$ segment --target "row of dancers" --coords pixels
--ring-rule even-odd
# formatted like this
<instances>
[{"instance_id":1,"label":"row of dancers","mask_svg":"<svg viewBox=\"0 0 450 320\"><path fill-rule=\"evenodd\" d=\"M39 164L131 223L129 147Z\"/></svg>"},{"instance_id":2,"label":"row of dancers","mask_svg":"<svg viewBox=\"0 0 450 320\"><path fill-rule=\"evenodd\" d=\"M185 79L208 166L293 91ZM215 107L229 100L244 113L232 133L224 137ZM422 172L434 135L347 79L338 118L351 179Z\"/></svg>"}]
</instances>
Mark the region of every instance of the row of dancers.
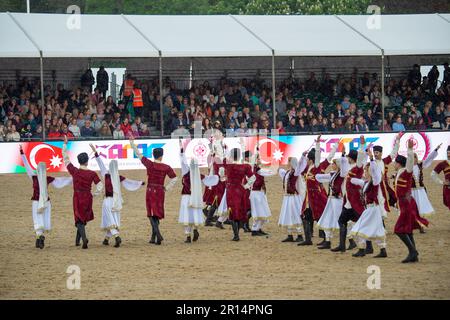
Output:
<instances>
[{"instance_id":1,"label":"row of dancers","mask_svg":"<svg viewBox=\"0 0 450 320\"><path fill-rule=\"evenodd\" d=\"M232 223L233 241L239 241L239 231L242 227L255 236L268 234L262 230L271 215L266 195L265 177L279 173L283 183L283 200L278 224L287 229L287 237L284 242L298 242L301 246L312 245L313 225L316 221L322 241L318 248L345 253L347 236L351 236L349 250L358 247L357 257L373 252L372 240L381 248L377 257L386 257L384 219L394 203L400 212L394 231L409 249L408 257L403 262L418 262L418 254L412 232L429 222L423 217L434 211L427 196L423 180L423 169L430 165L437 154L438 147L422 162L418 162L412 150L413 141L409 139L407 157L397 155L400 134L390 155L383 159L381 146L366 146L362 135L359 148L334 159L338 144L334 146L327 158L320 163L320 135L316 141L316 147L304 152L300 159L290 158L288 168L275 172L261 166L257 151L254 156L237 148L227 151L213 146L208 175L202 175L195 159L187 162L181 141L180 148L182 183L183 187L178 221L183 225L187 243L199 240L199 225L211 226L217 218L215 225L221 228L228 219ZM111 238L115 240L114 247L120 247L120 213L123 203L121 186L130 191L137 191L145 182L128 179L119 174L117 161L111 160L108 171L92 144L92 149L99 167L103 182L95 171L88 170L89 155L83 152L78 155L79 168L75 167L67 156L67 139L63 147L63 158L70 177L49 177L46 173L45 163L39 163L36 172L32 171L22 150L22 159L33 184L32 210L36 239L36 247L43 248L45 239L44 232L51 230L51 206L47 188L50 184L57 188L73 184L73 205L76 234L75 244L87 250L86 224L94 218L92 207L93 195L104 193L101 228L106 232L103 244L108 245ZM142 155L134 141L130 139L130 145L146 169L147 176L146 195L146 207L152 230L149 243L160 245L163 239L159 226L160 220L164 218L164 194L176 185L177 178L174 169L163 163L164 150L160 147L153 150L153 161ZM432 172L433 180L443 185L444 204L450 208L449 182L450 178L450 147L447 151L448 160L440 162ZM395 162L396 172L393 189L389 186L388 164ZM331 239L339 231L339 245L331 250ZM439 179L440 172L444 172L445 182ZM249 224L250 215L254 220L250 231ZM323 184L328 182L328 194ZM91 192L92 185L96 185L95 192ZM355 223L350 229L349 221ZM331 165L331 172L325 172ZM206 189L202 193L202 184Z\"/></svg>"}]
</instances>

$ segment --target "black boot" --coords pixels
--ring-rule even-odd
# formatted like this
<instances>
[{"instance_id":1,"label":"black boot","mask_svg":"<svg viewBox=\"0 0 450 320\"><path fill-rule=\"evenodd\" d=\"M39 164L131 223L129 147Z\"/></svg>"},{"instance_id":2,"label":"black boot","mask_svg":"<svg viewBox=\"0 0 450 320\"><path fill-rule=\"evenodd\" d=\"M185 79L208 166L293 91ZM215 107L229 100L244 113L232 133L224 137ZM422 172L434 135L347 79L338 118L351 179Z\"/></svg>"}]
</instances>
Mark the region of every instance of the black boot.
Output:
<instances>
[{"instance_id":1,"label":"black boot","mask_svg":"<svg viewBox=\"0 0 450 320\"><path fill-rule=\"evenodd\" d=\"M40 238L38 237L36 237L35 247L38 248L40 247Z\"/></svg>"},{"instance_id":2,"label":"black boot","mask_svg":"<svg viewBox=\"0 0 450 320\"><path fill-rule=\"evenodd\" d=\"M375 258L385 258L387 257L387 253L385 248L381 248L380 251L381 252L377 255L373 257Z\"/></svg>"},{"instance_id":3,"label":"black boot","mask_svg":"<svg viewBox=\"0 0 450 320\"><path fill-rule=\"evenodd\" d=\"M238 241L240 240L239 235L239 223L241 222L237 221L231 221L233 232L233 236L234 234L232 241Z\"/></svg>"},{"instance_id":4,"label":"black boot","mask_svg":"<svg viewBox=\"0 0 450 320\"><path fill-rule=\"evenodd\" d=\"M296 240L295 238L295 242L296 242L300 243L304 241L304 239L302 235L300 234L298 234Z\"/></svg>"},{"instance_id":5,"label":"black boot","mask_svg":"<svg viewBox=\"0 0 450 320\"><path fill-rule=\"evenodd\" d=\"M254 236L263 236L263 234L262 234L258 231L251 231L251 235Z\"/></svg>"},{"instance_id":6,"label":"black boot","mask_svg":"<svg viewBox=\"0 0 450 320\"><path fill-rule=\"evenodd\" d=\"M373 254L373 246L371 241L366 241L365 255L366 254Z\"/></svg>"},{"instance_id":7,"label":"black boot","mask_svg":"<svg viewBox=\"0 0 450 320\"><path fill-rule=\"evenodd\" d=\"M116 248L120 247L122 241L120 237L121 236L116 236L115 239L115 243L114 247Z\"/></svg>"},{"instance_id":8,"label":"black boot","mask_svg":"<svg viewBox=\"0 0 450 320\"><path fill-rule=\"evenodd\" d=\"M76 246L80 246L81 236L78 230L78 226L77 229L75 244Z\"/></svg>"},{"instance_id":9,"label":"black boot","mask_svg":"<svg viewBox=\"0 0 450 320\"><path fill-rule=\"evenodd\" d=\"M364 257L365 255L365 249L359 249L359 250L351 256L355 257Z\"/></svg>"},{"instance_id":10,"label":"black boot","mask_svg":"<svg viewBox=\"0 0 450 320\"><path fill-rule=\"evenodd\" d=\"M329 241L324 240L322 245L317 248L319 249L331 249L331 242Z\"/></svg>"},{"instance_id":11,"label":"black boot","mask_svg":"<svg viewBox=\"0 0 450 320\"><path fill-rule=\"evenodd\" d=\"M102 243L103 245L108 246L109 244L109 239L107 238L105 238Z\"/></svg>"},{"instance_id":12,"label":"black boot","mask_svg":"<svg viewBox=\"0 0 450 320\"><path fill-rule=\"evenodd\" d=\"M286 239L282 240L281 242L294 242L294 240L293 235L288 235Z\"/></svg>"},{"instance_id":13,"label":"black boot","mask_svg":"<svg viewBox=\"0 0 450 320\"><path fill-rule=\"evenodd\" d=\"M408 234L408 236L411 242L412 243L417 254L417 256L419 256L419 252L417 250L413 234L411 233L412 234Z\"/></svg>"},{"instance_id":14,"label":"black boot","mask_svg":"<svg viewBox=\"0 0 450 320\"><path fill-rule=\"evenodd\" d=\"M188 235L185 241L185 243L191 243L191 237L192 236Z\"/></svg>"},{"instance_id":15,"label":"black boot","mask_svg":"<svg viewBox=\"0 0 450 320\"><path fill-rule=\"evenodd\" d=\"M219 221L216 221L216 222L215 226L220 229L224 229L223 223Z\"/></svg>"},{"instance_id":16,"label":"black boot","mask_svg":"<svg viewBox=\"0 0 450 320\"><path fill-rule=\"evenodd\" d=\"M314 220L312 219L309 221L310 227L311 238L314 237Z\"/></svg>"},{"instance_id":17,"label":"black boot","mask_svg":"<svg viewBox=\"0 0 450 320\"><path fill-rule=\"evenodd\" d=\"M304 227L304 231L305 239L303 242L299 243L298 242L298 246L304 246L311 245L313 244L311 240L312 234L311 225L310 221L305 221L305 219L303 223Z\"/></svg>"},{"instance_id":18,"label":"black boot","mask_svg":"<svg viewBox=\"0 0 450 320\"><path fill-rule=\"evenodd\" d=\"M350 237L349 241L349 245L347 249L347 250L351 250L357 247L357 246L356 242L352 239ZM372 249L372 254L373 252L373 247Z\"/></svg>"},{"instance_id":19,"label":"black boot","mask_svg":"<svg viewBox=\"0 0 450 320\"><path fill-rule=\"evenodd\" d=\"M86 236L85 226L86 225L78 221L77 226L77 228L82 241L83 242L82 249L88 249L88 240Z\"/></svg>"},{"instance_id":20,"label":"black boot","mask_svg":"<svg viewBox=\"0 0 450 320\"><path fill-rule=\"evenodd\" d=\"M408 249L409 252L408 255L402 262L403 263L417 262L418 260L418 255L410 238L407 234L397 234L397 235L402 241Z\"/></svg>"},{"instance_id":21,"label":"black boot","mask_svg":"<svg viewBox=\"0 0 450 320\"><path fill-rule=\"evenodd\" d=\"M331 250L333 252L344 252L346 251L345 244L347 232L347 227L344 225L340 225L339 234L339 245Z\"/></svg>"},{"instance_id":22,"label":"black boot","mask_svg":"<svg viewBox=\"0 0 450 320\"><path fill-rule=\"evenodd\" d=\"M156 240L156 234L152 231L151 237L149 241L150 244L155 244Z\"/></svg>"},{"instance_id":23,"label":"black boot","mask_svg":"<svg viewBox=\"0 0 450 320\"><path fill-rule=\"evenodd\" d=\"M207 217L205 222L205 226L214 226L213 222L214 218L214 214L217 208L213 205L210 205L207 212Z\"/></svg>"},{"instance_id":24,"label":"black boot","mask_svg":"<svg viewBox=\"0 0 450 320\"><path fill-rule=\"evenodd\" d=\"M222 224L231 225L232 225L232 221L228 219Z\"/></svg>"},{"instance_id":25,"label":"black boot","mask_svg":"<svg viewBox=\"0 0 450 320\"><path fill-rule=\"evenodd\" d=\"M199 233L197 229L194 229L193 234L193 240L194 242L198 240L199 238Z\"/></svg>"},{"instance_id":26,"label":"black boot","mask_svg":"<svg viewBox=\"0 0 450 320\"><path fill-rule=\"evenodd\" d=\"M155 226L156 242L155 244L157 245L161 245L161 242L164 240L161 234L159 227L159 219L156 217L152 217L154 221Z\"/></svg>"},{"instance_id":27,"label":"black boot","mask_svg":"<svg viewBox=\"0 0 450 320\"><path fill-rule=\"evenodd\" d=\"M243 229L245 233L251 232L251 230L249 226L249 224L250 223L247 222L243 223L243 225L242 229Z\"/></svg>"},{"instance_id":28,"label":"black boot","mask_svg":"<svg viewBox=\"0 0 450 320\"><path fill-rule=\"evenodd\" d=\"M39 238L39 248L42 249L43 249L45 245L44 241L45 243L45 239L44 235L41 235Z\"/></svg>"},{"instance_id":29,"label":"black boot","mask_svg":"<svg viewBox=\"0 0 450 320\"><path fill-rule=\"evenodd\" d=\"M260 235L265 236L269 235L269 234L265 232L261 229L257 231Z\"/></svg>"}]
</instances>

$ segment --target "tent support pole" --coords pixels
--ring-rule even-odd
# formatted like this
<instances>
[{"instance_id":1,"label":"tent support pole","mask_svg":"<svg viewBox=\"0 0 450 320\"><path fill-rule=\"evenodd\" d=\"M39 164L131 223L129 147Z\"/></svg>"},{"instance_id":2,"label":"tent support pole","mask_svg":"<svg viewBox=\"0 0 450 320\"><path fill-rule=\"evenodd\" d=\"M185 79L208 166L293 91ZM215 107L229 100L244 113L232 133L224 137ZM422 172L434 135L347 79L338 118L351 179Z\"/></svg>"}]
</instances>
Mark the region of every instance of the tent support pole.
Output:
<instances>
[{"instance_id":1,"label":"tent support pole","mask_svg":"<svg viewBox=\"0 0 450 320\"><path fill-rule=\"evenodd\" d=\"M44 84L43 65L43 58L42 51L40 51L40 85L41 97L41 101L42 107L41 105L42 111L41 119L42 123L42 130L43 135L42 137L44 141L45 139L45 133L46 135L45 128L45 122L44 118L45 112L45 108L44 89Z\"/></svg>"},{"instance_id":2,"label":"tent support pole","mask_svg":"<svg viewBox=\"0 0 450 320\"><path fill-rule=\"evenodd\" d=\"M159 53L159 75L160 103L160 111L161 131L161 137L164 136L164 128L163 109L163 76L162 61L161 50Z\"/></svg>"},{"instance_id":3,"label":"tent support pole","mask_svg":"<svg viewBox=\"0 0 450 320\"><path fill-rule=\"evenodd\" d=\"M385 113L385 72L384 55L384 51L382 48L381 53L381 95L382 101L381 99L382 109L382 130L384 133L385 129L384 125Z\"/></svg>"},{"instance_id":4,"label":"tent support pole","mask_svg":"<svg viewBox=\"0 0 450 320\"><path fill-rule=\"evenodd\" d=\"M273 128L276 128L276 111L275 104L276 92L275 73L275 53L273 49L272 52L272 104L273 122Z\"/></svg>"}]
</instances>

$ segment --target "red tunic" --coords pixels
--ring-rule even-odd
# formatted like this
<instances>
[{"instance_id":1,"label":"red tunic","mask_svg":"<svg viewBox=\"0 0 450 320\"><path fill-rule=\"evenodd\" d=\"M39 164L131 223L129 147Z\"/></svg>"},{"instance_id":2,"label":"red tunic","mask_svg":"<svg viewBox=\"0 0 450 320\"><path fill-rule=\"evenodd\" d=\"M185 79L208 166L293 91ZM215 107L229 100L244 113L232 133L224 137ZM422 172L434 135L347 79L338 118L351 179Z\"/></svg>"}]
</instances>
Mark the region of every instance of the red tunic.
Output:
<instances>
[{"instance_id":1,"label":"red tunic","mask_svg":"<svg viewBox=\"0 0 450 320\"><path fill-rule=\"evenodd\" d=\"M400 214L394 229L394 233L400 233L411 234L414 229L418 227L416 219L419 215L417 205L414 199L411 194L413 174L412 172L409 172L405 169L400 175L397 179L397 182L395 186L395 189L398 201L398 205L400 212Z\"/></svg>"},{"instance_id":2,"label":"red tunic","mask_svg":"<svg viewBox=\"0 0 450 320\"><path fill-rule=\"evenodd\" d=\"M256 179L253 185L252 186L252 190L257 191L265 190L265 178L257 173L261 168L257 166L255 166L254 169L253 173L254 173Z\"/></svg>"},{"instance_id":3,"label":"red tunic","mask_svg":"<svg viewBox=\"0 0 450 320\"><path fill-rule=\"evenodd\" d=\"M317 168L313 165L309 167L305 168L302 174L305 176L306 184L306 194L302 212L303 217L305 211L308 206L312 210L313 220L318 221L322 214L324 209L327 202L327 194L322 184L315 179L315 175L324 173L329 164L328 160L323 161Z\"/></svg>"},{"instance_id":4,"label":"red tunic","mask_svg":"<svg viewBox=\"0 0 450 320\"><path fill-rule=\"evenodd\" d=\"M380 184L382 194L385 200L384 205L385 210L386 212L390 212L390 205L392 205L397 201L395 193L395 192L391 187L390 188L388 175L389 165L392 161L391 155L387 157L383 158L382 160L384 164L384 173L383 178Z\"/></svg>"},{"instance_id":5,"label":"red tunic","mask_svg":"<svg viewBox=\"0 0 450 320\"><path fill-rule=\"evenodd\" d=\"M438 174L443 171L445 180L450 181L450 165L448 161L441 161L434 169L434 171ZM450 210L450 187L449 185L445 185L445 181L444 180L443 193L443 202Z\"/></svg>"},{"instance_id":6,"label":"red tunic","mask_svg":"<svg viewBox=\"0 0 450 320\"><path fill-rule=\"evenodd\" d=\"M345 183L346 191L346 195L344 198L344 208L347 200L349 201L352 208L360 216L365 209L362 197L361 196L361 187L357 185L351 183L351 178L361 179L364 173L363 167L359 168L356 164L348 173Z\"/></svg>"},{"instance_id":7,"label":"red tunic","mask_svg":"<svg viewBox=\"0 0 450 320\"><path fill-rule=\"evenodd\" d=\"M184 195L190 195L191 193L191 192L190 173L188 171L182 178L182 189L181 194ZM202 174L200 174L201 181L202 180L203 180L205 176Z\"/></svg>"},{"instance_id":8,"label":"red tunic","mask_svg":"<svg viewBox=\"0 0 450 320\"><path fill-rule=\"evenodd\" d=\"M285 178L286 180L287 173L284 175L283 180L283 189L286 184L286 188L284 191L288 194L298 194L298 192L296 188L296 184L298 179L298 176L295 176L294 173L296 171L292 170L291 170L289 175L287 183L285 183Z\"/></svg>"},{"instance_id":9,"label":"red tunic","mask_svg":"<svg viewBox=\"0 0 450 320\"><path fill-rule=\"evenodd\" d=\"M164 219L164 199L165 197L164 182L167 175L171 179L177 177L174 171L169 165L162 163L154 162L145 157L142 157L141 162L146 167L147 171L148 181L146 195L146 201L147 217L155 216L159 219Z\"/></svg>"},{"instance_id":10,"label":"red tunic","mask_svg":"<svg viewBox=\"0 0 450 320\"><path fill-rule=\"evenodd\" d=\"M218 184L212 187L207 187L204 192L203 199L206 205L213 205L214 203L217 207L219 205L222 199L223 195L225 191L225 187L226 183L223 181L219 180ZM215 175L219 175L219 168L224 166L223 164L215 163L213 165L213 172Z\"/></svg>"},{"instance_id":11,"label":"red tunic","mask_svg":"<svg viewBox=\"0 0 450 320\"><path fill-rule=\"evenodd\" d=\"M39 186L38 177L34 175L33 177L32 175L33 189L33 195L31 199L31 200L35 201L39 201L40 192L39 190ZM55 180L55 178L48 176L47 175L47 186ZM50 200L50 198L47 199Z\"/></svg>"},{"instance_id":12,"label":"red tunic","mask_svg":"<svg viewBox=\"0 0 450 320\"><path fill-rule=\"evenodd\" d=\"M246 182L245 177L251 177L253 174L251 166L247 164L224 164L226 179L226 197L227 205L229 209L230 213L230 220L239 221L247 221L247 212L245 206L245 200L246 194L245 190L243 186Z\"/></svg>"},{"instance_id":13,"label":"red tunic","mask_svg":"<svg viewBox=\"0 0 450 320\"><path fill-rule=\"evenodd\" d=\"M337 198L341 198L342 196L342 185L344 181L344 178L340 176L340 173L337 173L337 175L333 174L332 175L329 185L329 195Z\"/></svg>"},{"instance_id":14,"label":"red tunic","mask_svg":"<svg viewBox=\"0 0 450 320\"><path fill-rule=\"evenodd\" d=\"M110 174L108 173L109 174L105 174L105 197L113 197L113 187ZM126 179L126 178L120 175L119 177L121 182Z\"/></svg>"},{"instance_id":15,"label":"red tunic","mask_svg":"<svg viewBox=\"0 0 450 320\"><path fill-rule=\"evenodd\" d=\"M379 204L378 197L378 193L379 185L373 185L372 181L371 183L370 181L369 185L365 186L364 196L366 205L374 204L378 205Z\"/></svg>"},{"instance_id":16,"label":"red tunic","mask_svg":"<svg viewBox=\"0 0 450 320\"><path fill-rule=\"evenodd\" d=\"M73 179L73 190L74 188L73 203L74 215L75 223L80 222L84 224L94 219L94 216L92 208L93 197L91 191L92 183L98 184L101 181L96 172L86 169L81 169L77 168L70 163L67 167L68 172L72 175Z\"/></svg>"}]
</instances>

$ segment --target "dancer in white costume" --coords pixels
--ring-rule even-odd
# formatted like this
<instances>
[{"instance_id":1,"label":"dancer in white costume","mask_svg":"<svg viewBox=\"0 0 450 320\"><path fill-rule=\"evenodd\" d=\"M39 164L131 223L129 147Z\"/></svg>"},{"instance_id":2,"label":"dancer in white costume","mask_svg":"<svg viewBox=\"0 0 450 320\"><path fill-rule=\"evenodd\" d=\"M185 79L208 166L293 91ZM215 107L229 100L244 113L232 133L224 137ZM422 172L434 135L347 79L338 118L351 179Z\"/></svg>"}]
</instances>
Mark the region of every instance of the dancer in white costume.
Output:
<instances>
[{"instance_id":1,"label":"dancer in white costume","mask_svg":"<svg viewBox=\"0 0 450 320\"><path fill-rule=\"evenodd\" d=\"M221 228L219 229L224 229L223 224L228 219L229 213L228 207L226 199L226 193L227 191L225 186L225 190L222 197L216 212L215 214L218 218L217 217L216 227ZM215 155L223 158L217 160L222 161L222 165L227 163L226 157L227 159L227 153L226 146L220 145L220 149L216 145L217 150L222 150ZM221 165L218 169L219 182L226 184L225 168Z\"/></svg>"},{"instance_id":2,"label":"dancer in white costume","mask_svg":"<svg viewBox=\"0 0 450 320\"><path fill-rule=\"evenodd\" d=\"M415 200L417 204L419 212L419 215L423 217L429 215L434 214L434 209L428 197L426 189L424 184L423 177L423 169L430 167L435 158L437 157L439 148L441 147L442 143L436 147L436 149L431 152L426 159L421 162L418 161L418 157L416 153L414 155L413 180L412 192L412 196ZM421 227L421 232L424 232Z\"/></svg>"},{"instance_id":3,"label":"dancer in white costume","mask_svg":"<svg viewBox=\"0 0 450 320\"><path fill-rule=\"evenodd\" d=\"M350 183L360 186L365 200L365 209L353 227L351 233L356 239L359 250L351 256L356 257L362 257L366 255L366 245L367 241L374 241L380 249L380 253L374 258L383 258L387 257L386 248L386 235L383 220L383 205L379 201L379 190L382 179L382 173L381 169L377 164L373 156L372 150L369 147L368 152L371 163L364 166L365 179L351 178Z\"/></svg>"},{"instance_id":4,"label":"dancer in white costume","mask_svg":"<svg viewBox=\"0 0 450 320\"><path fill-rule=\"evenodd\" d=\"M344 151L341 158L332 160L332 172L325 174L316 174L316 179L321 183L327 182L329 185L328 200L322 215L317 224L319 229L325 231L325 242L317 248L321 249L331 249L331 239L335 231L339 231L339 225L338 221L341 213L343 205L342 184L348 172L348 167L344 162L348 161ZM327 161L331 162L331 159Z\"/></svg>"},{"instance_id":5,"label":"dancer in white costume","mask_svg":"<svg viewBox=\"0 0 450 320\"><path fill-rule=\"evenodd\" d=\"M95 159L100 169L101 175L104 179L105 191L105 197L102 204L102 210L101 229L105 231L105 237L102 245L109 245L109 240L112 236L115 240L115 244L114 247L119 248L122 241L121 237L119 235L121 224L121 211L124 203L122 198L121 185L128 191L137 191L141 186L145 185L145 182L128 179L120 175L118 171L118 164L117 160L111 160L109 164L109 170L107 170L101 158L96 151L96 149L91 143L90 145L95 154Z\"/></svg>"},{"instance_id":6,"label":"dancer in white costume","mask_svg":"<svg viewBox=\"0 0 450 320\"><path fill-rule=\"evenodd\" d=\"M45 162L40 162L35 173L30 166L21 146L19 146L22 160L28 176L32 181L33 185L32 208L32 215L36 239L35 246L38 248L43 249L45 245L45 238L44 233L51 231L51 203L48 194L48 186L49 184L58 189L59 189L72 184L72 177L55 177L47 176L47 170Z\"/></svg>"},{"instance_id":7,"label":"dancer in white costume","mask_svg":"<svg viewBox=\"0 0 450 320\"><path fill-rule=\"evenodd\" d=\"M306 186L302 176L298 173L296 171L298 164L298 159L292 156L289 160L289 169L287 170L280 168L278 172L283 182L283 189L284 193L278 225L287 229L288 237L281 242L301 242L304 240L302 234L302 225L301 212L306 190ZM294 241L293 234L297 232L297 237Z\"/></svg>"},{"instance_id":8,"label":"dancer in white costume","mask_svg":"<svg viewBox=\"0 0 450 320\"><path fill-rule=\"evenodd\" d=\"M204 216L203 211L204 205L202 195L202 182L206 187L211 187L217 185L219 181L219 176L211 174L206 177L200 174L198 163L196 159L192 159L189 165L185 156L183 148L180 140L180 157L182 177L182 188L178 222L183 225L186 237L185 243L190 243L199 239L198 227L204 223Z\"/></svg>"}]
</instances>

